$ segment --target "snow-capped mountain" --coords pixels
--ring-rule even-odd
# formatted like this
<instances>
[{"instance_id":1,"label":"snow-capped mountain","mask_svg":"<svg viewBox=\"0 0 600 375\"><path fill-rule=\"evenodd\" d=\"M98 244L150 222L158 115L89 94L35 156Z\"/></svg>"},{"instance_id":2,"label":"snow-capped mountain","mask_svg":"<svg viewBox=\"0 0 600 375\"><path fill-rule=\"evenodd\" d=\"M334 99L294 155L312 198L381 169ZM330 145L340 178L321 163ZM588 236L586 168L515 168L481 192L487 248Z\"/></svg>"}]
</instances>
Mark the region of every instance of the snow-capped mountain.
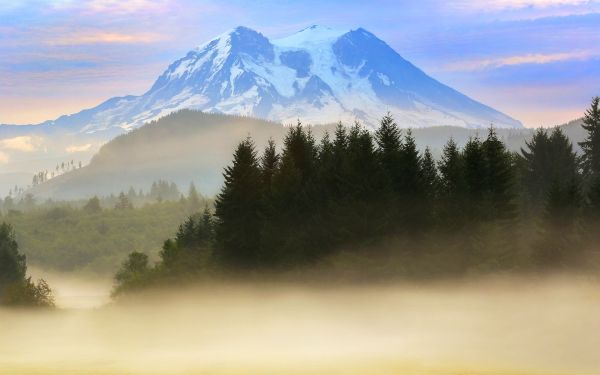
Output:
<instances>
[{"instance_id":1,"label":"snow-capped mountain","mask_svg":"<svg viewBox=\"0 0 600 375\"><path fill-rule=\"evenodd\" d=\"M205 43L170 65L144 95L113 98L94 108L46 122L42 125L73 132L88 133L106 132L112 134L133 128L181 109L188 108L211 112L252 116L289 123L299 118L306 123L354 122L358 120L369 126L374 126L385 112L391 112L401 126L412 127L450 125L468 127L522 127L520 122L472 99L437 81L404 59L386 43L362 28L349 31L341 31L319 26L312 26L286 38L270 40L260 33L245 27L238 27Z\"/></svg>"}]
</instances>

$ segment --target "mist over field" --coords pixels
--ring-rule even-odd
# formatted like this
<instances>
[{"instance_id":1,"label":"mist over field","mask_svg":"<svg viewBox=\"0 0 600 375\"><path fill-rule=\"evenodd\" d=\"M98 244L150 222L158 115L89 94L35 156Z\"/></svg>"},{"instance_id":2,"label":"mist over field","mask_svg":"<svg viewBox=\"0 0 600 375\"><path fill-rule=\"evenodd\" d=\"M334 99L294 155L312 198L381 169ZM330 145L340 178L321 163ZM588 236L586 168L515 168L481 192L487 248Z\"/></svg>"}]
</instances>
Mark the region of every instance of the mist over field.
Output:
<instances>
[{"instance_id":1,"label":"mist over field","mask_svg":"<svg viewBox=\"0 0 600 375\"><path fill-rule=\"evenodd\" d=\"M596 374L600 364L597 350L600 345L600 280L565 275L556 277L500 278L438 283L347 286L331 288L293 285L221 284L182 288L176 292L154 291L96 309L61 309L54 311L0 310L3 332L0 338L0 372L10 374L156 374L241 373L344 374L365 373L398 374ZM61 283L54 279L59 297L67 289L78 290L78 284Z\"/></svg>"}]
</instances>

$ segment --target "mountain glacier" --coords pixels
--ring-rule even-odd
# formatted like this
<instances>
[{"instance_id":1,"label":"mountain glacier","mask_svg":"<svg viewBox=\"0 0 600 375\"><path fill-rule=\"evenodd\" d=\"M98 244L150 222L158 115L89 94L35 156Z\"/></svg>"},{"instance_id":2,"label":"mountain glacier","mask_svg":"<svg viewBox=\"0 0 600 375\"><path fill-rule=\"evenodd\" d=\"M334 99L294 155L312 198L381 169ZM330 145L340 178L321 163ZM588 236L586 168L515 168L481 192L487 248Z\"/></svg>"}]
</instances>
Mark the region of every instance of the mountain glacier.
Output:
<instances>
[{"instance_id":1,"label":"mountain glacier","mask_svg":"<svg viewBox=\"0 0 600 375\"><path fill-rule=\"evenodd\" d=\"M443 125L467 127L523 127L520 122L464 95L432 78L403 58L384 42L371 33L361 28L349 31L341 31L319 26L312 26L285 38L270 40L260 33L245 27L238 27L205 43L170 65L144 95L113 98L96 107L42 124L57 129L89 134L101 132L116 134L134 128L178 110L186 108L209 112L258 117L285 123L295 122L297 118L312 124L337 122L352 123L357 120L372 128L386 112L391 112L402 127L419 127Z\"/></svg>"}]
</instances>

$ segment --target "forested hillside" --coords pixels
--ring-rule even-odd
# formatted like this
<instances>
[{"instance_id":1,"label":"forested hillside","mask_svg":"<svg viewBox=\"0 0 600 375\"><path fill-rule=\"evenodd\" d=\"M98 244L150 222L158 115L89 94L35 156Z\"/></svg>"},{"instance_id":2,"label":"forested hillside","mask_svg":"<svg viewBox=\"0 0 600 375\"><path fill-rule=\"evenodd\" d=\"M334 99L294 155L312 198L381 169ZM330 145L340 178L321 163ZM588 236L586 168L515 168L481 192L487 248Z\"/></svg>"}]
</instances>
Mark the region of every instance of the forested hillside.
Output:
<instances>
[{"instance_id":1,"label":"forested hillside","mask_svg":"<svg viewBox=\"0 0 600 375\"><path fill-rule=\"evenodd\" d=\"M413 132L400 129L390 115L384 117L378 130L373 134L357 124L349 129L339 125L334 132L317 140L311 130L298 125L288 129L280 151L272 140L260 152L250 137L240 142L234 152L232 162L224 171L224 184L216 200L214 213L207 208L202 214L193 215L180 227L175 239L165 242L159 263L151 267L145 254L133 252L117 274L117 293L168 279L178 279L187 275L210 275L214 270L242 272L312 269L328 263L343 276L382 279L393 277L446 277L478 273L599 268L598 234L600 198L600 98L595 98L583 121L585 139L580 143L581 155L577 155L572 143L561 128L538 129L519 152L511 152L493 127L482 137L470 137L463 147L451 137L443 147L441 159L436 162L428 148L419 152Z\"/></svg>"},{"instance_id":2,"label":"forested hillside","mask_svg":"<svg viewBox=\"0 0 600 375\"><path fill-rule=\"evenodd\" d=\"M241 138L251 135L257 148L262 149L270 138L281 145L288 128L280 124L252 118L204 113L196 111L183 110L120 136L104 145L87 166L48 180L28 191L39 199L79 199L125 191L131 186L148 189L151 183L159 179L166 179L180 186L186 186L192 181L206 194L216 194L223 181L221 173L222 167L231 161L230 152ZM413 133L418 149L422 151L428 145L434 157L439 158L446 140L451 137L461 146L465 144L470 136L485 136L485 130L456 127L413 128ZM498 129L497 134L510 151L518 151L534 131L530 129ZM564 127L565 132L575 144L583 139L583 133L576 124ZM320 139L325 132L334 133L336 125L314 126L311 130L315 138ZM399 127L406 128L412 125L399 123Z\"/></svg>"}]
</instances>

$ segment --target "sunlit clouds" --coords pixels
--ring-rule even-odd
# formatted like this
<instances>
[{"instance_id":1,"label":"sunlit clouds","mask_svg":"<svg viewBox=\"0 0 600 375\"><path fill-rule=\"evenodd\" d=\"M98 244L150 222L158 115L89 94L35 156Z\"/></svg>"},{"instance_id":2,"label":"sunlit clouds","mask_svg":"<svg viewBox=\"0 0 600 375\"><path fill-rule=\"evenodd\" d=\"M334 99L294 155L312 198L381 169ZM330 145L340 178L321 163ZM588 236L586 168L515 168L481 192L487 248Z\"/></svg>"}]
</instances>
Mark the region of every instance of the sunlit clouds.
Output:
<instances>
[{"instance_id":1,"label":"sunlit clouds","mask_svg":"<svg viewBox=\"0 0 600 375\"><path fill-rule=\"evenodd\" d=\"M42 139L38 137L28 136L17 136L17 137L0 140L0 149L11 150L26 152L31 152L36 151L39 147L42 141Z\"/></svg>"},{"instance_id":2,"label":"sunlit clouds","mask_svg":"<svg viewBox=\"0 0 600 375\"><path fill-rule=\"evenodd\" d=\"M528 64L544 64L563 61L576 60L586 60L593 56L593 53L589 51L578 51L573 52L548 54L532 54L513 56L467 61L460 61L446 66L446 69L452 71L473 71L487 69L492 69L506 66Z\"/></svg>"},{"instance_id":3,"label":"sunlit clouds","mask_svg":"<svg viewBox=\"0 0 600 375\"><path fill-rule=\"evenodd\" d=\"M51 45L71 45L86 44L109 43L120 43L124 44L129 43L150 43L159 41L165 39L161 35L150 33L130 34L114 32L105 32L102 31L98 32L89 32L81 34L59 36L54 39L50 39L46 42Z\"/></svg>"}]
</instances>

